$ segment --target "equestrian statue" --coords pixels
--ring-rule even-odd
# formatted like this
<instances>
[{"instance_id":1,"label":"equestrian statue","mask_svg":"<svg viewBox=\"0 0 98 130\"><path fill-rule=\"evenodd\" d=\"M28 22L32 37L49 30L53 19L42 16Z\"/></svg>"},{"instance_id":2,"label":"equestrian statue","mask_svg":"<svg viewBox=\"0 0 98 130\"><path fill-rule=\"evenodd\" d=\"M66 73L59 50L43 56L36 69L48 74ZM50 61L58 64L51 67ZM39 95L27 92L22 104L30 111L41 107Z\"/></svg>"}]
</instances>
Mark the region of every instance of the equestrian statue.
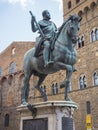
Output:
<instances>
[{"instance_id":1,"label":"equestrian statue","mask_svg":"<svg viewBox=\"0 0 98 130\"><path fill-rule=\"evenodd\" d=\"M22 104L26 104L28 100L29 90L29 85L30 77L33 75L38 76L39 79L37 83L34 87L40 92L45 102L46 101L48 100L46 93L41 89L41 85L43 81L44 81L48 74L52 74L60 70L66 70L66 78L60 85L61 88L65 87L65 100L70 100L70 98L68 96L68 91L70 86L71 80L71 76L74 71L76 71L75 67L74 66L77 60L77 53L75 47L76 44L78 39L78 32L80 27L80 23L81 19L78 15L74 14L75 15L70 15L63 23L59 29L58 30L56 26L51 20L50 22L51 17L49 12L48 10L44 10L42 13L43 19L38 22L36 20L34 16L30 10L31 18L31 27L33 32L34 32L38 31L39 35L37 38L35 47L28 50L24 56L24 75L25 73L24 81L24 85L22 91Z\"/></svg>"}]
</instances>

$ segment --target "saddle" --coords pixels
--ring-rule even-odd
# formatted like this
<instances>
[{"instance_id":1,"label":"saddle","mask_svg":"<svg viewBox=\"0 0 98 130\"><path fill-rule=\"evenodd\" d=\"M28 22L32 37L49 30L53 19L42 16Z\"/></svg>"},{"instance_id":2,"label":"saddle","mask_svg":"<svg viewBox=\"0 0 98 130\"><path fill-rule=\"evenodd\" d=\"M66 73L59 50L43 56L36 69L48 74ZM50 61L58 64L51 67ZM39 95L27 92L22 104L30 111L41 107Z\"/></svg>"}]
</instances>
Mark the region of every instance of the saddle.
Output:
<instances>
[{"instance_id":1,"label":"saddle","mask_svg":"<svg viewBox=\"0 0 98 130\"><path fill-rule=\"evenodd\" d=\"M45 40L49 40L48 39L42 38L41 39L37 45L36 47L34 56L37 57L42 56L40 55L44 55L43 54L44 45L43 44ZM50 39L50 52L53 51L54 48L55 38L51 41Z\"/></svg>"}]
</instances>

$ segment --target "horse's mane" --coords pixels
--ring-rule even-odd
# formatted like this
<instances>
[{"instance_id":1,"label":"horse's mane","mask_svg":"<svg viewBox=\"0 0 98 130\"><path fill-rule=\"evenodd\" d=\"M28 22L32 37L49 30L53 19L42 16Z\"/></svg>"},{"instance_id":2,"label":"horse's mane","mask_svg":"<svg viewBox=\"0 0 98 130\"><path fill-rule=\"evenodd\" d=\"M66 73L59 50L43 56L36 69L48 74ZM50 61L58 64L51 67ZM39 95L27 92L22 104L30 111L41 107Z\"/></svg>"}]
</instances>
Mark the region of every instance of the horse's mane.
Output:
<instances>
[{"instance_id":1,"label":"horse's mane","mask_svg":"<svg viewBox=\"0 0 98 130\"><path fill-rule=\"evenodd\" d=\"M59 29L59 32L61 32L61 31L65 25L71 18L73 16L71 16L65 20Z\"/></svg>"},{"instance_id":2,"label":"horse's mane","mask_svg":"<svg viewBox=\"0 0 98 130\"><path fill-rule=\"evenodd\" d=\"M56 40L57 39L63 28L68 21L72 19L71 18L74 16L72 15L70 15L63 23L58 30L58 32L56 36Z\"/></svg>"}]
</instances>

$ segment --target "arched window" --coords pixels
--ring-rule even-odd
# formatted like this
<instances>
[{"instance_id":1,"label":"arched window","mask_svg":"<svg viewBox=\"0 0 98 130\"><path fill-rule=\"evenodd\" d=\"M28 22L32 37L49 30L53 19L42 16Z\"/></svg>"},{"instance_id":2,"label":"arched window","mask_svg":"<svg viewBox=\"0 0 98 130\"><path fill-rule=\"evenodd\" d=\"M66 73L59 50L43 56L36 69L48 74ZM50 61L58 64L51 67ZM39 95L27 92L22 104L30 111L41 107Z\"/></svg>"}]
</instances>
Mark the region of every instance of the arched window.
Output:
<instances>
[{"instance_id":1,"label":"arched window","mask_svg":"<svg viewBox=\"0 0 98 130\"><path fill-rule=\"evenodd\" d=\"M11 51L12 55L15 55L16 48L14 48L16 47L12 48L12 53Z\"/></svg>"},{"instance_id":2,"label":"arched window","mask_svg":"<svg viewBox=\"0 0 98 130\"><path fill-rule=\"evenodd\" d=\"M96 40L95 31L92 31L91 34L91 42L97 41Z\"/></svg>"},{"instance_id":3,"label":"arched window","mask_svg":"<svg viewBox=\"0 0 98 130\"><path fill-rule=\"evenodd\" d=\"M94 85L98 85L98 72L94 72L93 77L93 79Z\"/></svg>"},{"instance_id":4,"label":"arched window","mask_svg":"<svg viewBox=\"0 0 98 130\"><path fill-rule=\"evenodd\" d=\"M14 62L13 61L10 65L9 74L15 73L16 71L16 63Z\"/></svg>"},{"instance_id":5,"label":"arched window","mask_svg":"<svg viewBox=\"0 0 98 130\"><path fill-rule=\"evenodd\" d=\"M80 48L84 46L84 36L83 35L79 37L78 40L78 48Z\"/></svg>"},{"instance_id":6,"label":"arched window","mask_svg":"<svg viewBox=\"0 0 98 130\"><path fill-rule=\"evenodd\" d=\"M46 93L46 86L44 85L45 86L41 86L42 91Z\"/></svg>"},{"instance_id":7,"label":"arched window","mask_svg":"<svg viewBox=\"0 0 98 130\"><path fill-rule=\"evenodd\" d=\"M58 94L58 83L56 83L55 86L56 94Z\"/></svg>"},{"instance_id":8,"label":"arched window","mask_svg":"<svg viewBox=\"0 0 98 130\"><path fill-rule=\"evenodd\" d=\"M7 78L6 77L2 77L1 82L2 86L6 86L7 82Z\"/></svg>"},{"instance_id":9,"label":"arched window","mask_svg":"<svg viewBox=\"0 0 98 130\"><path fill-rule=\"evenodd\" d=\"M8 79L8 84L11 85L13 80L13 76L11 74Z\"/></svg>"},{"instance_id":10,"label":"arched window","mask_svg":"<svg viewBox=\"0 0 98 130\"><path fill-rule=\"evenodd\" d=\"M83 79L84 78L80 77L79 82L80 89L84 88L83 87Z\"/></svg>"},{"instance_id":11,"label":"arched window","mask_svg":"<svg viewBox=\"0 0 98 130\"><path fill-rule=\"evenodd\" d=\"M52 87L52 93L53 95L58 94L58 83L54 84L53 82Z\"/></svg>"},{"instance_id":12,"label":"arched window","mask_svg":"<svg viewBox=\"0 0 98 130\"><path fill-rule=\"evenodd\" d=\"M4 126L7 127L9 126L9 114L6 114L5 117L5 122Z\"/></svg>"},{"instance_id":13,"label":"arched window","mask_svg":"<svg viewBox=\"0 0 98 130\"><path fill-rule=\"evenodd\" d=\"M96 40L98 40L98 28L97 30L96 28L95 33Z\"/></svg>"},{"instance_id":14,"label":"arched window","mask_svg":"<svg viewBox=\"0 0 98 130\"><path fill-rule=\"evenodd\" d=\"M68 9L70 9L72 5L71 6L71 1L69 1L68 4Z\"/></svg>"},{"instance_id":15,"label":"arched window","mask_svg":"<svg viewBox=\"0 0 98 130\"><path fill-rule=\"evenodd\" d=\"M87 77L83 76L83 85L85 89L87 87L87 83L86 78Z\"/></svg>"},{"instance_id":16,"label":"arched window","mask_svg":"<svg viewBox=\"0 0 98 130\"><path fill-rule=\"evenodd\" d=\"M52 93L54 96L55 92L55 87L53 83L52 85Z\"/></svg>"},{"instance_id":17,"label":"arched window","mask_svg":"<svg viewBox=\"0 0 98 130\"><path fill-rule=\"evenodd\" d=\"M86 75L81 75L79 79L79 85L80 89L86 88L87 86L87 80L85 76Z\"/></svg>"},{"instance_id":18,"label":"arched window","mask_svg":"<svg viewBox=\"0 0 98 130\"><path fill-rule=\"evenodd\" d=\"M46 86L44 84L44 91L46 94Z\"/></svg>"},{"instance_id":19,"label":"arched window","mask_svg":"<svg viewBox=\"0 0 98 130\"><path fill-rule=\"evenodd\" d=\"M2 67L0 67L0 76L2 76Z\"/></svg>"}]
</instances>

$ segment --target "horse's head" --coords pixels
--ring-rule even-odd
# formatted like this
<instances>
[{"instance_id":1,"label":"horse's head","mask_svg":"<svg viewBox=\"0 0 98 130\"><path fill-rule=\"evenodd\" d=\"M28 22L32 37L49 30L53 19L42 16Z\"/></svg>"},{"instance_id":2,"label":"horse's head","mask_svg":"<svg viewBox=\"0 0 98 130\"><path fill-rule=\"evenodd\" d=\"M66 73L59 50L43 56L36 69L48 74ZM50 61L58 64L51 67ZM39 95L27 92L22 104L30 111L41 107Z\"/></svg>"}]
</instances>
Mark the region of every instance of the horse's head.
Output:
<instances>
[{"instance_id":1,"label":"horse's head","mask_svg":"<svg viewBox=\"0 0 98 130\"><path fill-rule=\"evenodd\" d=\"M75 44L77 42L78 38L78 32L80 28L80 23L78 23L82 20L81 19L78 15L74 14L75 15L71 15L68 19L67 27L66 27L68 35L69 35L69 38L71 38L73 44Z\"/></svg>"}]
</instances>

